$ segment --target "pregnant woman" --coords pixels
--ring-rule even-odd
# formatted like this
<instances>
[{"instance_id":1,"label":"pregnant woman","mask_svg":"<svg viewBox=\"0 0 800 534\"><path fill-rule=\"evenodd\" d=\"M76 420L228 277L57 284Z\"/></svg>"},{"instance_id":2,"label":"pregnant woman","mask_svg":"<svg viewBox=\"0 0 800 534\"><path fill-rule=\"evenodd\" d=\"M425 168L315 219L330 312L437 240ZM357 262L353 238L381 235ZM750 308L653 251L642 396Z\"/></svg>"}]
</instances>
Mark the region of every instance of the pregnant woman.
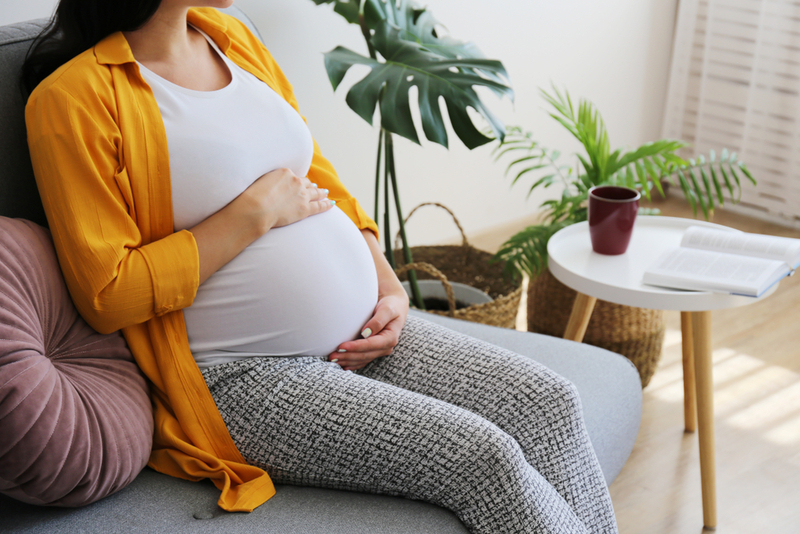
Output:
<instances>
[{"instance_id":1,"label":"pregnant woman","mask_svg":"<svg viewBox=\"0 0 800 534\"><path fill-rule=\"evenodd\" d=\"M382 493L429 501L452 510L473 533L613 533L617 530L610 499L583 422L578 394L571 384L535 362L408 315L408 298L379 249L375 226L324 159L298 111L291 87L264 46L238 21L213 9L230 6L231 0L61 0L53 24L36 42L23 70L25 82L32 91L26 110L30 149L39 188L68 288L83 317L100 332L122 331L151 387L156 427L150 465L161 472L192 480L211 478L221 491L220 506L231 511L252 510L274 494L274 482Z\"/></svg>"}]
</instances>

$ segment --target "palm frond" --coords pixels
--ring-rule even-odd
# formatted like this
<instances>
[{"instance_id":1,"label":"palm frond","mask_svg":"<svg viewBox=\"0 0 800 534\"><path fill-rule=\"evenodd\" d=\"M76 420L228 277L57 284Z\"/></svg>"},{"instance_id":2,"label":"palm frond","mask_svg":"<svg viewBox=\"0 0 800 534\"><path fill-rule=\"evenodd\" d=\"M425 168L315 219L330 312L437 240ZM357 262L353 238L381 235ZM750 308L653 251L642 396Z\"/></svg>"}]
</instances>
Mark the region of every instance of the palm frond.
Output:
<instances>
[{"instance_id":1,"label":"palm frond","mask_svg":"<svg viewBox=\"0 0 800 534\"><path fill-rule=\"evenodd\" d=\"M570 223L563 221L551 224L543 224L530 226L519 232L507 240L493 258L491 262L502 262L504 266L504 272L517 280L524 273L531 277L539 276L547 267L548 256L547 251L547 243L553 234Z\"/></svg>"},{"instance_id":2,"label":"palm frond","mask_svg":"<svg viewBox=\"0 0 800 534\"><path fill-rule=\"evenodd\" d=\"M515 172L516 174L512 180L512 187L526 174L546 168L550 168L551 176L560 178L563 183L568 187L571 170L568 165L560 165L557 161L561 155L559 151L546 148L534 140L531 132L524 132L520 127L512 126L507 129L505 138L493 150L496 162L507 155L521 151L526 154L511 161L507 166L505 174ZM537 179L528 194L540 186L549 187L553 182L548 180Z\"/></svg>"},{"instance_id":3,"label":"palm frond","mask_svg":"<svg viewBox=\"0 0 800 534\"><path fill-rule=\"evenodd\" d=\"M559 152L545 148L534 139L532 134L517 126L509 127L506 139L495 148L496 161L512 153L515 159L507 166L507 173L514 172L513 185L525 178L532 177L532 184L527 192L528 197L538 189L551 187L559 176L565 185L560 198L546 200L539 205L544 213L544 224L530 227L511 238L496 256L496 261L504 261L508 269L535 275L546 266L546 241L558 229L587 219L588 189L598 185L618 185L638 189L648 200L653 189L664 195L662 180L679 186L696 216L699 209L707 220L717 205L723 205L725 189L734 203L740 199L743 179L756 183L749 170L738 158L736 153L723 149L719 155L710 150L707 158L701 154L694 160L686 160L677 152L688 145L682 140L664 139L644 144L633 150L621 149L611 152L608 133L601 115L591 102L581 99L575 107L569 93L553 86L550 92L541 90L542 96L550 106L549 115L560 124L581 143L584 152L575 154L577 162L572 166L558 165Z\"/></svg>"},{"instance_id":4,"label":"palm frond","mask_svg":"<svg viewBox=\"0 0 800 534\"><path fill-rule=\"evenodd\" d=\"M730 201L735 204L740 200L742 191L742 179L739 175L740 171L753 185L757 183L747 167L738 157L737 153L724 150L718 159L714 151L710 151L708 157L700 155L695 159L687 161L684 165L675 165L670 161L664 169L664 178L670 178L673 183L677 182L694 211L699 204L704 214L713 212L717 204L723 207L725 200L725 189L730 197Z\"/></svg>"}]
</instances>

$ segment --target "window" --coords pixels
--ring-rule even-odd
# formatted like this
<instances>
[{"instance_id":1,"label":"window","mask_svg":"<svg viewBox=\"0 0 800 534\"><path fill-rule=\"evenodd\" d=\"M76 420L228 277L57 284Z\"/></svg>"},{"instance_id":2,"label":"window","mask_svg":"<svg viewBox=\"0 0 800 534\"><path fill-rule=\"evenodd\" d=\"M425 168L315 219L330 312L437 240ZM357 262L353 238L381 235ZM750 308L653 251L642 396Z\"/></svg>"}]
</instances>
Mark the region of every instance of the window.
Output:
<instances>
[{"instance_id":1,"label":"window","mask_svg":"<svg viewBox=\"0 0 800 534\"><path fill-rule=\"evenodd\" d=\"M686 157L726 147L737 152L759 182L757 187L744 187L741 200L744 211L757 210L769 218L778 218L795 226L800 226L800 0L680 0L662 136L683 139L693 144Z\"/></svg>"}]
</instances>

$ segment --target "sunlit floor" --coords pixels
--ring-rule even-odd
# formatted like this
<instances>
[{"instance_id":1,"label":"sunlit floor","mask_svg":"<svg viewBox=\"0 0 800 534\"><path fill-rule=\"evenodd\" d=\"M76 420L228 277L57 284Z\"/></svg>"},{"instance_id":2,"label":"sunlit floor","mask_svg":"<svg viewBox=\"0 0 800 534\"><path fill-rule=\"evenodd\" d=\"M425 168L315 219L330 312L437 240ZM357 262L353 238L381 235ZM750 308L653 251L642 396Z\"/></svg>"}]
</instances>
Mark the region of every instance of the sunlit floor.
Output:
<instances>
[{"instance_id":1,"label":"sunlit floor","mask_svg":"<svg viewBox=\"0 0 800 534\"><path fill-rule=\"evenodd\" d=\"M779 334L764 324L764 314L755 311L751 318L763 324L763 333L756 335L746 334L738 341L723 332L731 320L722 313L714 313L714 371L718 513L718 533L800 532L800 368L800 341L797 330L780 333L793 336L795 345L759 343L759 337ZM638 439L631 457L611 489L621 533L694 533L702 531L702 519L697 434L683 433L683 394L679 315L669 313L667 337L661 365L644 394L644 414ZM794 283L795 304L800 293L800 285Z\"/></svg>"},{"instance_id":2,"label":"sunlit floor","mask_svg":"<svg viewBox=\"0 0 800 534\"><path fill-rule=\"evenodd\" d=\"M800 275L783 281L775 294L760 302L740 308L716 311L712 314L716 439L718 526L716 531L723 534L800 533ZM697 435L683 432L683 398L680 317L678 312L666 312L667 332L662 359L657 372L644 392L643 418L639 435L631 457L610 488L621 534L702 533L703 526ZM800 238L800 231L778 226L719 210L713 221L748 231ZM500 229L472 239L479 246L492 249L511 234ZM680 199L671 199L660 206L666 215L691 217L691 213Z\"/></svg>"}]
</instances>

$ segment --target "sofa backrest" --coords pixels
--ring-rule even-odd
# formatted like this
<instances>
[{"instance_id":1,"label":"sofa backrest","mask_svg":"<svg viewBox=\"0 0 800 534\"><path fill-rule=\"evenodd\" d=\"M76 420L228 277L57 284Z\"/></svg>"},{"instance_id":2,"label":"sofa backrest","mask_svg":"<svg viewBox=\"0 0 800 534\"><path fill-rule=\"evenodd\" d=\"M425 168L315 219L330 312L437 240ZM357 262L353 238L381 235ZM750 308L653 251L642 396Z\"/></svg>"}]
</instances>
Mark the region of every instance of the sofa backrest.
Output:
<instances>
[{"instance_id":1,"label":"sofa backrest","mask_svg":"<svg viewBox=\"0 0 800 534\"><path fill-rule=\"evenodd\" d=\"M43 226L47 226L46 220L36 186L27 145L24 117L24 102L20 84L21 66L34 39L40 33L47 23L47 19L38 19L0 27L0 215L9 217L29 219ZM260 38L258 31L249 19L235 6L223 11L240 19Z\"/></svg>"},{"instance_id":2,"label":"sofa backrest","mask_svg":"<svg viewBox=\"0 0 800 534\"><path fill-rule=\"evenodd\" d=\"M20 81L20 71L27 52L35 38L46 24L47 20L39 19L0 27L0 215L29 219L41 225L47 225L35 183L27 145L24 118L24 104Z\"/></svg>"}]
</instances>

